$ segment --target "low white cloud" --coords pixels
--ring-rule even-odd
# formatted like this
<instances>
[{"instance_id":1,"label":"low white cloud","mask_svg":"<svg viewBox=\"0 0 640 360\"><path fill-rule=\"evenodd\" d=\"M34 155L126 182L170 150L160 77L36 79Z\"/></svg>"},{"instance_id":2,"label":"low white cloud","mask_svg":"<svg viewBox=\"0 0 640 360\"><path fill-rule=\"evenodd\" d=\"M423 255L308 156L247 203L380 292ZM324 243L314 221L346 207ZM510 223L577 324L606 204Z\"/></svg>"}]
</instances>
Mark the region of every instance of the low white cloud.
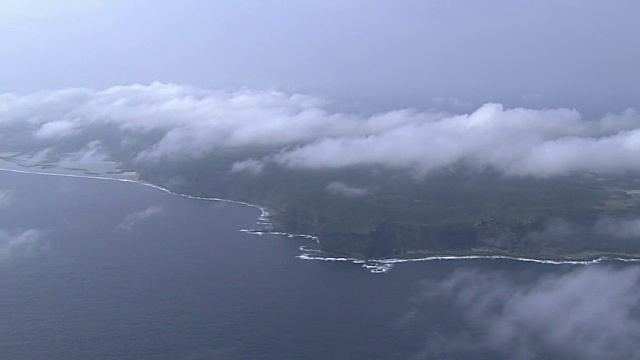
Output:
<instances>
[{"instance_id":1,"label":"low white cloud","mask_svg":"<svg viewBox=\"0 0 640 360\"><path fill-rule=\"evenodd\" d=\"M260 174L263 170L264 164L259 161L252 159L248 159L243 161L237 162L233 164L230 170L232 172L245 172L254 175Z\"/></svg>"},{"instance_id":2,"label":"low white cloud","mask_svg":"<svg viewBox=\"0 0 640 360\"><path fill-rule=\"evenodd\" d=\"M385 112L369 116L331 111L327 100L318 97L272 91L243 91L208 90L171 84L154 83L150 85L118 86L99 91L88 89L69 89L24 95L6 94L0 96L0 126L13 126L14 132L20 123L35 136L47 138L49 147L57 138L62 144L66 136L76 133L89 134L102 143L104 153L118 153L119 149L107 148L108 143L100 131L84 131L107 125L126 136L128 149L136 148L136 161L147 162L207 157L220 148L248 147L265 149L265 156L260 160L294 168L341 168L353 166L372 165L396 169L407 169L423 174L460 163L479 168L489 167L508 175L557 176L580 170L607 172L640 169L640 115L633 109L598 119L584 119L577 111L570 109L506 109L500 104L486 104L469 113L456 114L408 109ZM259 169L258 159L237 162L235 170ZM139 140L149 134L153 134L151 144ZM435 101L451 103L444 97Z\"/></svg>"},{"instance_id":3,"label":"low white cloud","mask_svg":"<svg viewBox=\"0 0 640 360\"><path fill-rule=\"evenodd\" d=\"M640 284L640 267L612 268L599 266L584 268L559 275L547 275L534 282L516 282L509 276L499 273L484 273L477 271L459 271L442 283L425 283L424 291L400 324L431 320L423 318L423 313L432 301L440 301L449 305L448 314L459 316L465 331L443 331L429 335L425 347L415 358L420 359L431 359L443 354L450 356L498 354L513 359L541 359L554 358L577 359L635 359L640 357L640 294L637 289Z\"/></svg>"},{"instance_id":4,"label":"low white cloud","mask_svg":"<svg viewBox=\"0 0 640 360\"><path fill-rule=\"evenodd\" d=\"M130 230L136 225L148 219L161 213L163 210L162 206L158 205L152 205L145 209L127 214L125 217L117 226L118 229L126 230Z\"/></svg>"},{"instance_id":5,"label":"low white cloud","mask_svg":"<svg viewBox=\"0 0 640 360\"><path fill-rule=\"evenodd\" d=\"M336 194L347 197L361 197L367 195L368 191L366 189L350 186L342 182L335 181L330 183L326 186L326 190L330 193Z\"/></svg>"},{"instance_id":6,"label":"low white cloud","mask_svg":"<svg viewBox=\"0 0 640 360\"><path fill-rule=\"evenodd\" d=\"M77 132L76 125L75 123L67 120L60 121L54 121L45 123L38 128L35 132L34 135L39 138L47 139L54 138L61 138L66 137L72 135Z\"/></svg>"},{"instance_id":7,"label":"low white cloud","mask_svg":"<svg viewBox=\"0 0 640 360\"><path fill-rule=\"evenodd\" d=\"M34 255L40 252L46 251L47 243L43 236L42 232L36 229L20 230L10 230L0 229L0 260L4 261L17 258Z\"/></svg>"},{"instance_id":8,"label":"low white cloud","mask_svg":"<svg viewBox=\"0 0 640 360\"><path fill-rule=\"evenodd\" d=\"M51 147L49 147L38 151L34 154L30 155L24 155L22 158L24 164L28 166L32 166L51 161L53 158L54 149Z\"/></svg>"},{"instance_id":9,"label":"low white cloud","mask_svg":"<svg viewBox=\"0 0 640 360\"><path fill-rule=\"evenodd\" d=\"M463 162L471 166L493 168L509 175L531 175L544 177L564 174L578 170L604 171L640 170L640 118L633 112L632 121L626 118L616 122L614 117L608 117L601 122L589 122L581 119L576 111L562 109L548 110L515 109L505 110L500 104L486 104L471 114L445 117L434 121L415 122L402 125L375 135L334 137L323 139L282 152L275 157L276 161L287 166L314 168L338 168L360 165L377 165L399 168L413 169L423 173Z\"/></svg>"},{"instance_id":10,"label":"low white cloud","mask_svg":"<svg viewBox=\"0 0 640 360\"><path fill-rule=\"evenodd\" d=\"M0 209L8 207L11 203L13 198L13 195L11 191L5 190L0 190Z\"/></svg>"},{"instance_id":11,"label":"low white cloud","mask_svg":"<svg viewBox=\"0 0 640 360\"><path fill-rule=\"evenodd\" d=\"M58 162L59 165L63 167L76 168L91 168L97 164L107 161L109 158L104 149L101 145L100 141L92 141L79 151L62 156Z\"/></svg>"}]
</instances>

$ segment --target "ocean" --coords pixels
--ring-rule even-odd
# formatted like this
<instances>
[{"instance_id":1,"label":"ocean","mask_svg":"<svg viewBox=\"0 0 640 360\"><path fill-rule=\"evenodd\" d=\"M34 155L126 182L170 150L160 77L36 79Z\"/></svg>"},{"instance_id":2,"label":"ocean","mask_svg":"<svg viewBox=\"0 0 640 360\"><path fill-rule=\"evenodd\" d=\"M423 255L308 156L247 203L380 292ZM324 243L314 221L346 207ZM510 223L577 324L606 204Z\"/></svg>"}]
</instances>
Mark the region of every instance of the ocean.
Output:
<instances>
[{"instance_id":1,"label":"ocean","mask_svg":"<svg viewBox=\"0 0 640 360\"><path fill-rule=\"evenodd\" d=\"M482 290L465 294L464 281L503 281L520 291L521 284L537 284L542 280L582 271L583 265L551 265L508 260L442 260L397 264L386 273L374 273L352 262L311 261L300 259L300 247L311 245L314 240L270 234L259 235L238 231L255 227L261 209L233 203L200 200L175 195L131 182L0 172L0 250L0 359L429 359L454 358L501 359L513 358L516 348L504 350L483 337L483 326L461 307L466 295L481 301L488 297ZM592 265L616 269L636 266L616 263ZM572 355L550 347L549 354ZM505 302L505 297L487 298Z\"/></svg>"}]
</instances>

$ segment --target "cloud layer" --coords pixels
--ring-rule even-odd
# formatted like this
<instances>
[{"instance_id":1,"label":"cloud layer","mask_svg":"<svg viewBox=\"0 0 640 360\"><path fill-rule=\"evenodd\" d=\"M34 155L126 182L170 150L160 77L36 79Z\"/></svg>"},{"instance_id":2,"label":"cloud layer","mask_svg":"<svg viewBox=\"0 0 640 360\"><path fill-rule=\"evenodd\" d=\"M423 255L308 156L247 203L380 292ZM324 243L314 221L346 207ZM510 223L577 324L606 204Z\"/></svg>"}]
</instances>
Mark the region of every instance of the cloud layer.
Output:
<instances>
[{"instance_id":1,"label":"cloud layer","mask_svg":"<svg viewBox=\"0 0 640 360\"><path fill-rule=\"evenodd\" d=\"M640 267L628 267L620 269L604 267L588 267L560 275L549 275L529 284L516 283L504 274L473 271L459 271L444 282L437 284L426 284L425 289L411 313L411 321L424 321L420 314L431 301L438 299L449 304L451 314L460 314L462 321L469 327L468 331L454 334L430 334L423 352L415 358L428 359L435 354L450 351L450 355L462 350L472 354L498 354L513 359L539 359L552 358L575 359L640 359L640 350L637 345L640 341L640 294L637 290L640 283Z\"/></svg>"},{"instance_id":2,"label":"cloud layer","mask_svg":"<svg viewBox=\"0 0 640 360\"><path fill-rule=\"evenodd\" d=\"M12 197L12 192L7 190L0 190L0 209L7 207L11 204L13 196Z\"/></svg>"},{"instance_id":3,"label":"cloud layer","mask_svg":"<svg viewBox=\"0 0 640 360\"><path fill-rule=\"evenodd\" d=\"M43 233L37 229L19 230L10 230L0 229L0 261L6 261L18 257L29 256L46 249L47 243L43 238Z\"/></svg>"},{"instance_id":4,"label":"cloud layer","mask_svg":"<svg viewBox=\"0 0 640 360\"><path fill-rule=\"evenodd\" d=\"M359 197L367 195L368 192L367 189L360 188L348 185L342 182L335 181L330 183L326 187L326 189L329 193L341 195L347 197Z\"/></svg>"},{"instance_id":5,"label":"cloud layer","mask_svg":"<svg viewBox=\"0 0 640 360\"><path fill-rule=\"evenodd\" d=\"M138 211L133 212L125 216L125 217L117 226L117 228L125 230L130 230L136 225L144 221L149 218L158 215L163 211L162 206L158 205L152 205L145 209Z\"/></svg>"},{"instance_id":6,"label":"cloud layer","mask_svg":"<svg viewBox=\"0 0 640 360\"><path fill-rule=\"evenodd\" d=\"M569 109L506 109L500 104L486 104L472 112L458 115L439 112L405 109L368 116L330 111L329 101L317 97L273 91L214 91L171 84L117 86L99 91L87 89L69 89L24 95L10 94L0 95L0 125L35 141L45 149L82 140L89 157L104 157L98 150L98 144L106 144L104 151L112 155L127 149L137 149L131 156L141 163L206 157L222 148L255 147L265 148L261 159L246 159L232 167L234 171L259 172L267 162L293 168L332 169L366 165L409 170L422 174L461 163L473 167L492 168L508 175L557 176L580 170L607 172L640 169L640 116L634 109L595 120L582 118L577 111ZM119 142L105 141L103 127L115 128Z\"/></svg>"}]
</instances>

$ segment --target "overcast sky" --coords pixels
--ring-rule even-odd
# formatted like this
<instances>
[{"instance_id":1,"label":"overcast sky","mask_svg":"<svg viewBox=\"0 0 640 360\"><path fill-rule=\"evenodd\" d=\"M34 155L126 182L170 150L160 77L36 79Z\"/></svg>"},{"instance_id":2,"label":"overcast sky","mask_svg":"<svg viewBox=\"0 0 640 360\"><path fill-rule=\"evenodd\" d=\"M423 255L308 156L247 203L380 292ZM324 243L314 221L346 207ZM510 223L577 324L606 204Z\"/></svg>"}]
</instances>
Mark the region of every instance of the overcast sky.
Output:
<instances>
[{"instance_id":1,"label":"overcast sky","mask_svg":"<svg viewBox=\"0 0 640 360\"><path fill-rule=\"evenodd\" d=\"M81 86L100 89L115 85L160 81L209 88L233 88L272 89L318 95L337 102L360 103L364 109L377 106L383 109L409 107L424 109L434 106L467 108L471 110L486 102L501 102L508 106L577 108L583 112L616 112L636 105L640 97L639 82L640 47L636 44L640 30L640 2L632 0L598 1L551 0L522 1L514 0L464 1L291 0L273 1L240 0L228 1L203 0L169 1L122 0L98 1L63 0L0 0L0 69L0 92L29 93L40 90Z\"/></svg>"}]
</instances>

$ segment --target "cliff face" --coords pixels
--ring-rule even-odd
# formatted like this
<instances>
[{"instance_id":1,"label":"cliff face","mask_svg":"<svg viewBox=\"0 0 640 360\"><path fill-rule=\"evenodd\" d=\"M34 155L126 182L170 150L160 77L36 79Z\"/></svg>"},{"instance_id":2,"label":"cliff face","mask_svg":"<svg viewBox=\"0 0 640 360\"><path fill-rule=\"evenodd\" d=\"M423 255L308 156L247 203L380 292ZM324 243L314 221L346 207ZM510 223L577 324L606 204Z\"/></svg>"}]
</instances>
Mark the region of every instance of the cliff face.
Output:
<instances>
[{"instance_id":1,"label":"cliff face","mask_svg":"<svg viewBox=\"0 0 640 360\"><path fill-rule=\"evenodd\" d=\"M329 230L331 226L320 220L301 216L299 212L295 212L298 223L289 217L288 226L279 225L283 231L314 234L320 237L320 250L329 254L367 259L393 258L443 254L454 254L463 255L482 254L486 255L495 254L518 257L549 258L590 258L598 255L625 255L634 256L640 253L640 236L621 239L603 236L596 231L600 218L593 216L584 216L572 222L554 217L539 217L531 220L512 222L491 218L473 223L456 222L441 224L420 224L381 222L375 229L365 233Z\"/></svg>"},{"instance_id":2,"label":"cliff face","mask_svg":"<svg viewBox=\"0 0 640 360\"><path fill-rule=\"evenodd\" d=\"M502 252L526 254L537 254L541 249L539 242L533 241L530 235L543 230L544 221L538 220L523 223L509 224L491 219L478 222L474 225L466 223L454 223L439 225L425 225L397 224L386 222L382 223L373 231L366 234L348 233L321 233L320 238L322 250L329 253L342 254L370 259L400 257L415 253L430 252L434 253L445 252L464 252L479 248L487 250L491 249Z\"/></svg>"}]
</instances>

